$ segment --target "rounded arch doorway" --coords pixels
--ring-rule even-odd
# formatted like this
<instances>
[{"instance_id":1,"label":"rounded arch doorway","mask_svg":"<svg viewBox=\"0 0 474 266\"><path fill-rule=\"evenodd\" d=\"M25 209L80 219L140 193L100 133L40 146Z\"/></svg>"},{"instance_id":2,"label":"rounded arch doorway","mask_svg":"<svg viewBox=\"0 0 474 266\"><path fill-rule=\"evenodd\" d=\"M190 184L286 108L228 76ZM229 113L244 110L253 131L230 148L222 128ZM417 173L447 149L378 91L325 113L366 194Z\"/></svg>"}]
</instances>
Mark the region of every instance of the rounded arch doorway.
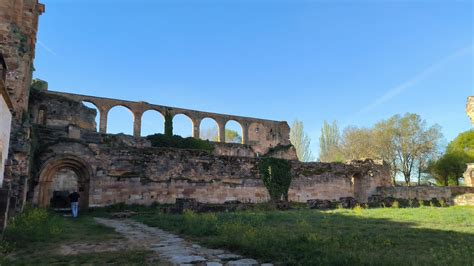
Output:
<instances>
[{"instance_id":1,"label":"rounded arch doorway","mask_svg":"<svg viewBox=\"0 0 474 266\"><path fill-rule=\"evenodd\" d=\"M69 207L67 196L75 190L80 193L80 200L79 207L82 209L88 208L89 202L89 185L92 174L92 170L88 164L78 157L70 155L63 156L52 158L45 162L39 173L38 197L37 202L38 206L42 207L65 208Z\"/></svg>"}]
</instances>

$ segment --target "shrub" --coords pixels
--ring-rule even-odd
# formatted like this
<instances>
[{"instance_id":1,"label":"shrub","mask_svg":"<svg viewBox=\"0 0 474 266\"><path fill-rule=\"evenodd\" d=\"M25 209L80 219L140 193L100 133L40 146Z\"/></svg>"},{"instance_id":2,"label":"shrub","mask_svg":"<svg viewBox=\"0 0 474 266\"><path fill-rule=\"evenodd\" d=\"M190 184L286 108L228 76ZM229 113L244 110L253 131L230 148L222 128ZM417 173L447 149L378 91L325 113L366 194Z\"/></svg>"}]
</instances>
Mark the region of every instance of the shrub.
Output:
<instances>
[{"instance_id":1,"label":"shrub","mask_svg":"<svg viewBox=\"0 0 474 266\"><path fill-rule=\"evenodd\" d=\"M277 201L282 199L288 200L288 191L291 184L292 178L291 171L291 167L290 163L286 160L282 159L270 158L262 158L259 164L259 168L262 179L264 184L269 192L270 196L273 201Z\"/></svg>"},{"instance_id":2,"label":"shrub","mask_svg":"<svg viewBox=\"0 0 474 266\"><path fill-rule=\"evenodd\" d=\"M5 230L3 236L5 241L10 243L17 248L26 246L30 242L43 242L49 241L53 237L61 234L64 226L62 220L56 215L49 213L47 210L38 208L31 208L27 207L24 212L16 216L14 220Z\"/></svg>"},{"instance_id":3,"label":"shrub","mask_svg":"<svg viewBox=\"0 0 474 266\"><path fill-rule=\"evenodd\" d=\"M394 208L400 208L400 203L396 200L394 201L393 202L393 203L391 207Z\"/></svg>"},{"instance_id":4,"label":"shrub","mask_svg":"<svg viewBox=\"0 0 474 266\"><path fill-rule=\"evenodd\" d=\"M444 199L440 199L439 201L440 207L444 207L442 208L447 207L447 205Z\"/></svg>"},{"instance_id":5,"label":"shrub","mask_svg":"<svg viewBox=\"0 0 474 266\"><path fill-rule=\"evenodd\" d=\"M176 135L171 137L163 134L156 134L145 137L151 142L153 147L167 147L172 148L189 149L193 149L209 151L214 151L214 145L210 141L206 140L202 140L190 137L188 138L184 138Z\"/></svg>"}]
</instances>

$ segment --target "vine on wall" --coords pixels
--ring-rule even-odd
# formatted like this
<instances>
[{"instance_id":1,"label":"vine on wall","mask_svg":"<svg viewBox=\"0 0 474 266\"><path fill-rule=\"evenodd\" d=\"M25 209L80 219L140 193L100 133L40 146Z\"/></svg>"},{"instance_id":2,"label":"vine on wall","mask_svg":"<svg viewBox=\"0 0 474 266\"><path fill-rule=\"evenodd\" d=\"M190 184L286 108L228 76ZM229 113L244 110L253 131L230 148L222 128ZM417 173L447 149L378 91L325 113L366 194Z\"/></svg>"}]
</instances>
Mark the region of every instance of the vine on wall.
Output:
<instances>
[{"instance_id":1,"label":"vine on wall","mask_svg":"<svg viewBox=\"0 0 474 266\"><path fill-rule=\"evenodd\" d=\"M262 158L259 164L259 168L260 172L263 182L267 189L270 195L272 201L277 201L282 200L288 201L288 191L292 181L291 168L289 161L283 159L271 158Z\"/></svg>"},{"instance_id":2,"label":"vine on wall","mask_svg":"<svg viewBox=\"0 0 474 266\"><path fill-rule=\"evenodd\" d=\"M165 114L164 118L165 118L164 126L164 130L165 136L169 137L173 137L173 117L171 113L167 111Z\"/></svg>"}]
</instances>

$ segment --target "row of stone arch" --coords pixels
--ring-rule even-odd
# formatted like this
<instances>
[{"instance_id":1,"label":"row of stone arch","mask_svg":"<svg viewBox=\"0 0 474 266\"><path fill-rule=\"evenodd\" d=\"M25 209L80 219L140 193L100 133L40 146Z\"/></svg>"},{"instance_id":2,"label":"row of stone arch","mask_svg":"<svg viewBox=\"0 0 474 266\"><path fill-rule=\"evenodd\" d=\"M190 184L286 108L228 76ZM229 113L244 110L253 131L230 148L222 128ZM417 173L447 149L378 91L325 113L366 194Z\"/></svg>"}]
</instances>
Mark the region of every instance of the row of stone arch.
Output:
<instances>
[{"instance_id":1,"label":"row of stone arch","mask_svg":"<svg viewBox=\"0 0 474 266\"><path fill-rule=\"evenodd\" d=\"M207 139L211 141L248 144L250 140L258 141L260 139L254 135L263 133L264 126L259 123L243 124L235 119L223 120L225 119L217 120L211 117L197 118L192 118L183 112L172 113L174 125L181 125L184 123L174 123L178 120L189 122L191 128L189 133L179 134L185 137L191 136L195 138ZM99 110L95 104L89 101L83 101L83 104L90 108L96 109L98 113L98 131L102 133L111 133L109 130L109 117L114 110L121 108L132 114L133 124L133 135L137 137L164 132L164 114L160 110L151 109L141 112L134 112L128 107L124 105L116 105L106 110ZM153 113L155 128L157 123L159 130L149 131L145 132L142 128L143 118ZM240 135L234 138L225 133L229 129L236 132Z\"/></svg>"}]
</instances>

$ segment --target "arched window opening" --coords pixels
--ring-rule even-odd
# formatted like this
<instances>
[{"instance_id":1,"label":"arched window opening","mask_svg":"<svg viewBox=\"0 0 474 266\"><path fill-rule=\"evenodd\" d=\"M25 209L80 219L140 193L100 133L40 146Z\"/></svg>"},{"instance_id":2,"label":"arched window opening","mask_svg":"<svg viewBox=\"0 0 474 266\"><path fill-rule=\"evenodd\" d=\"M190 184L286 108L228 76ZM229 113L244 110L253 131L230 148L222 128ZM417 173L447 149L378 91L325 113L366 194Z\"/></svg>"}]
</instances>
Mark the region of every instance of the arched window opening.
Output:
<instances>
[{"instance_id":1,"label":"arched window opening","mask_svg":"<svg viewBox=\"0 0 474 266\"><path fill-rule=\"evenodd\" d=\"M91 102L85 101L83 101L82 104L86 107L90 109L92 109L96 111L95 122L96 131L99 131L100 121L100 112L96 105Z\"/></svg>"},{"instance_id":2,"label":"arched window opening","mask_svg":"<svg viewBox=\"0 0 474 266\"><path fill-rule=\"evenodd\" d=\"M242 143L242 127L237 121L231 120L226 123L225 128L225 142L228 143Z\"/></svg>"},{"instance_id":3,"label":"arched window opening","mask_svg":"<svg viewBox=\"0 0 474 266\"><path fill-rule=\"evenodd\" d=\"M133 114L128 108L121 106L116 106L109 110L108 115L107 129L107 133L113 134L117 134L122 133L128 135L133 135L133 131L134 119Z\"/></svg>"},{"instance_id":4,"label":"arched window opening","mask_svg":"<svg viewBox=\"0 0 474 266\"><path fill-rule=\"evenodd\" d=\"M217 123L214 119L210 118L205 118L201 121L200 128L200 137L202 140L206 140L218 142L219 140L219 128Z\"/></svg>"},{"instance_id":5,"label":"arched window opening","mask_svg":"<svg viewBox=\"0 0 474 266\"><path fill-rule=\"evenodd\" d=\"M141 136L147 136L157 134L164 134L164 119L163 115L159 112L155 110L149 110L142 114L142 120Z\"/></svg>"},{"instance_id":6,"label":"arched window opening","mask_svg":"<svg viewBox=\"0 0 474 266\"><path fill-rule=\"evenodd\" d=\"M193 132L193 124L191 119L187 116L183 114L178 114L173 117L173 135L178 135L184 138L191 137Z\"/></svg>"}]
</instances>

